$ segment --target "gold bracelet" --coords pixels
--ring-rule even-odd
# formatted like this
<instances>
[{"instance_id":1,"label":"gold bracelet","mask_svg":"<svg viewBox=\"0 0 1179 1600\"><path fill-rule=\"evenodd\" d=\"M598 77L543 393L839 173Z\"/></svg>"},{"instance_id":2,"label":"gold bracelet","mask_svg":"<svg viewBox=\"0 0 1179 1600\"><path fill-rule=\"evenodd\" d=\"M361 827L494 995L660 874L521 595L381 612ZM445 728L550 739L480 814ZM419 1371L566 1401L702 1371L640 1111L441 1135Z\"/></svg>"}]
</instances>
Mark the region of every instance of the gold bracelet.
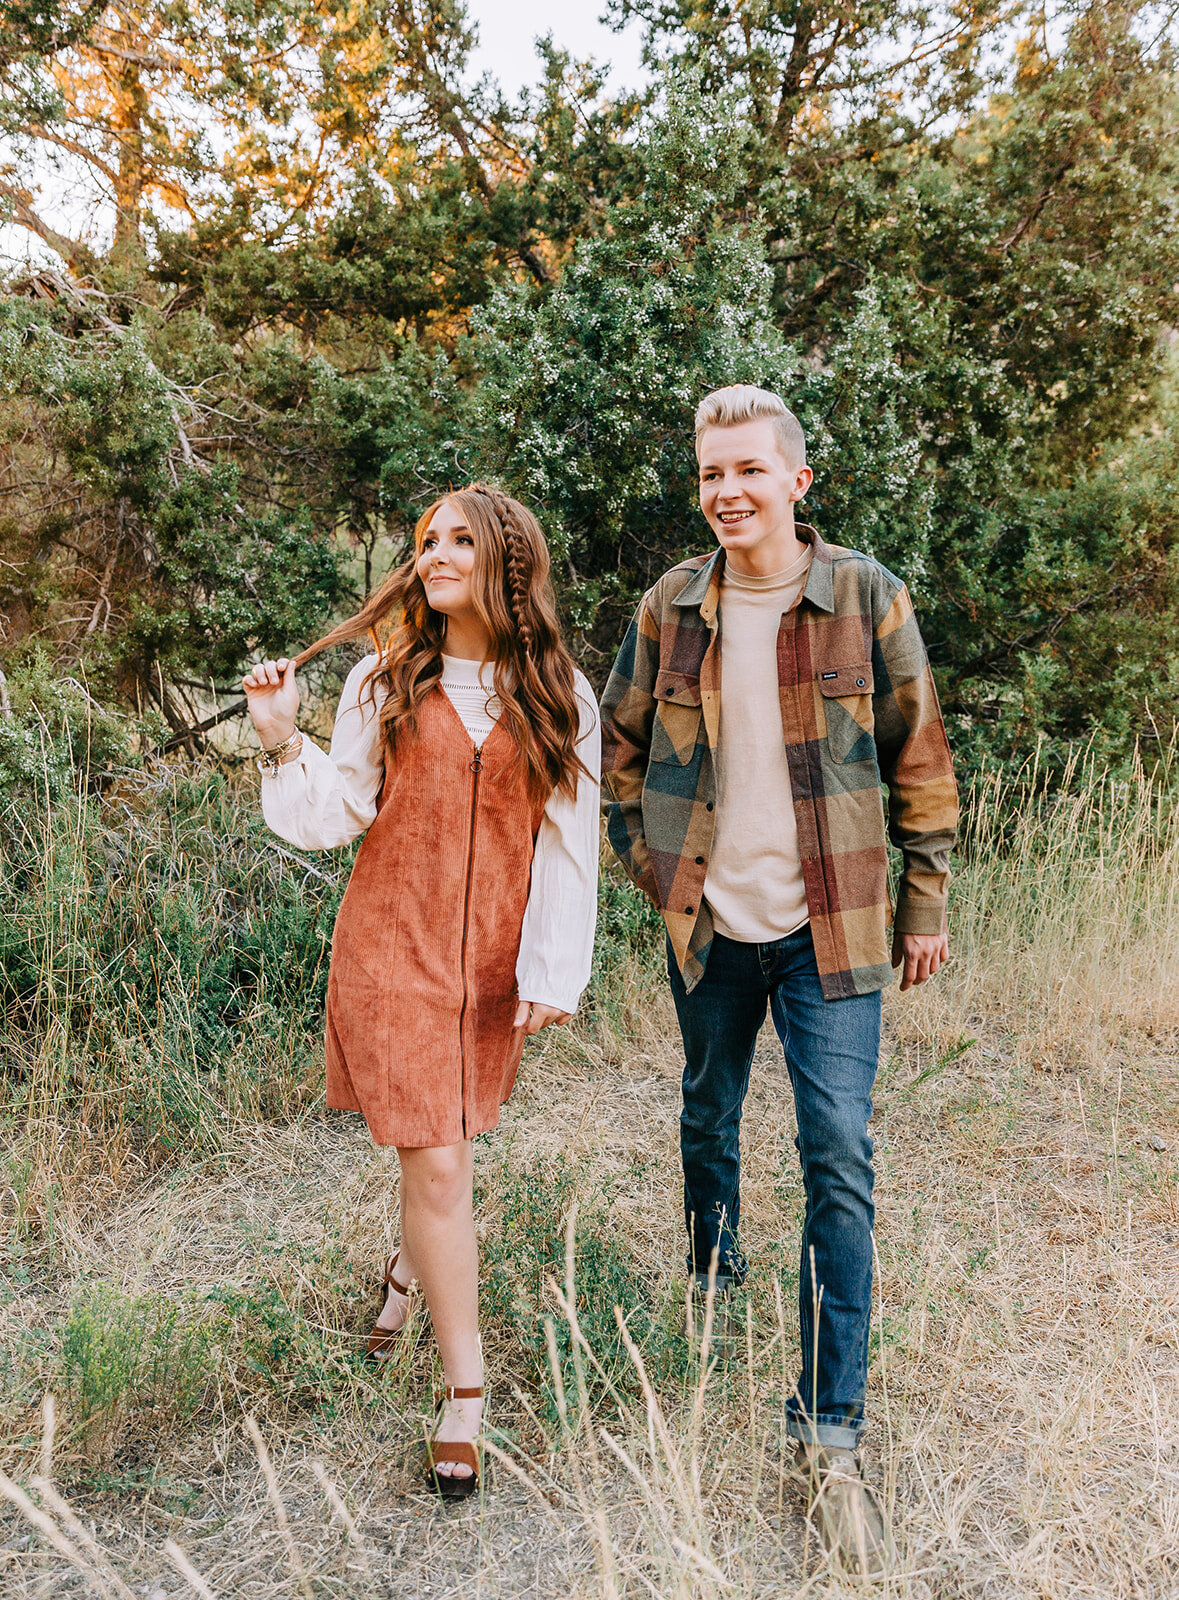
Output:
<instances>
[{"instance_id":1,"label":"gold bracelet","mask_svg":"<svg viewBox=\"0 0 1179 1600\"><path fill-rule=\"evenodd\" d=\"M272 776L276 775L286 756L301 750L302 744L302 733L296 728L289 737L272 748L264 748L257 763L259 771L264 775Z\"/></svg>"}]
</instances>

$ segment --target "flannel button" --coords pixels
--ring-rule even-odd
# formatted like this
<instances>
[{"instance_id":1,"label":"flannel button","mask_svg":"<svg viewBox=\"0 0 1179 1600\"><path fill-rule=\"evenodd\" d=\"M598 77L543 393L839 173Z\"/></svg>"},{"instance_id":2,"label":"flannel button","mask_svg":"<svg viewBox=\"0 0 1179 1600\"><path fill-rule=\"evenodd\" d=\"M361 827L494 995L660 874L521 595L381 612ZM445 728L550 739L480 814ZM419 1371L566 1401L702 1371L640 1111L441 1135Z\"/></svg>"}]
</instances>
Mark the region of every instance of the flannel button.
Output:
<instances>
[{"instance_id":1,"label":"flannel button","mask_svg":"<svg viewBox=\"0 0 1179 1600\"><path fill-rule=\"evenodd\" d=\"M856 680L857 687L861 688L865 687L866 681L862 676Z\"/></svg>"},{"instance_id":2,"label":"flannel button","mask_svg":"<svg viewBox=\"0 0 1179 1600\"><path fill-rule=\"evenodd\" d=\"M713 802L706 802L706 809L708 812L712 812L714 808Z\"/></svg>"},{"instance_id":3,"label":"flannel button","mask_svg":"<svg viewBox=\"0 0 1179 1600\"><path fill-rule=\"evenodd\" d=\"M687 905L685 908L685 914L693 914L695 909L692 905Z\"/></svg>"},{"instance_id":4,"label":"flannel button","mask_svg":"<svg viewBox=\"0 0 1179 1600\"><path fill-rule=\"evenodd\" d=\"M695 859L695 864L700 865L704 864L704 858L701 856L697 856Z\"/></svg>"}]
</instances>

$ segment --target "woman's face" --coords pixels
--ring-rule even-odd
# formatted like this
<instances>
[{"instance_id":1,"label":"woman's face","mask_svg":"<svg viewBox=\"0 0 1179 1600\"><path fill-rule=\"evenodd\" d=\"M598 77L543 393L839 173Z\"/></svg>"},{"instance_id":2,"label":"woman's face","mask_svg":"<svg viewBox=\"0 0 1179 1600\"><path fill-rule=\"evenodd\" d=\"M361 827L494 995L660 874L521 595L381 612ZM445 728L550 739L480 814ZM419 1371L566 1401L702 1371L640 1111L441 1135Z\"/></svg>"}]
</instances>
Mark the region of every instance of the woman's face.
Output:
<instances>
[{"instance_id":1,"label":"woman's face","mask_svg":"<svg viewBox=\"0 0 1179 1600\"><path fill-rule=\"evenodd\" d=\"M417 572L423 584L430 607L455 622L475 617L473 598L473 575L475 563L475 543L464 516L457 504L446 499L435 511L423 537L417 564Z\"/></svg>"}]
</instances>

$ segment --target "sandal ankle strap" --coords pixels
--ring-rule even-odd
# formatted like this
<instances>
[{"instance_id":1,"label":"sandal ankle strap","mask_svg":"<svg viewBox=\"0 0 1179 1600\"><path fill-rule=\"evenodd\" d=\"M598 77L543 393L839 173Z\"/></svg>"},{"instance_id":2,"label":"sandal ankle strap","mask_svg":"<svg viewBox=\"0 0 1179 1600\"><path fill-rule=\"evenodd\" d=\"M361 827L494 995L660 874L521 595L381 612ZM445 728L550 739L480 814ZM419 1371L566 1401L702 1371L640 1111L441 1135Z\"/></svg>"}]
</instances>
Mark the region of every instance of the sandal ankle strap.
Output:
<instances>
[{"instance_id":1,"label":"sandal ankle strap","mask_svg":"<svg viewBox=\"0 0 1179 1600\"><path fill-rule=\"evenodd\" d=\"M387 1262L386 1272L382 1284L383 1289L391 1287L398 1293L404 1296L408 1296L413 1286L412 1280L408 1285L402 1285L395 1276L395 1270L401 1254L399 1249Z\"/></svg>"},{"instance_id":2,"label":"sandal ankle strap","mask_svg":"<svg viewBox=\"0 0 1179 1600\"><path fill-rule=\"evenodd\" d=\"M464 1388L465 1387L446 1386L438 1398L438 1404L458 1399L482 1399L484 1392L482 1387Z\"/></svg>"}]
</instances>

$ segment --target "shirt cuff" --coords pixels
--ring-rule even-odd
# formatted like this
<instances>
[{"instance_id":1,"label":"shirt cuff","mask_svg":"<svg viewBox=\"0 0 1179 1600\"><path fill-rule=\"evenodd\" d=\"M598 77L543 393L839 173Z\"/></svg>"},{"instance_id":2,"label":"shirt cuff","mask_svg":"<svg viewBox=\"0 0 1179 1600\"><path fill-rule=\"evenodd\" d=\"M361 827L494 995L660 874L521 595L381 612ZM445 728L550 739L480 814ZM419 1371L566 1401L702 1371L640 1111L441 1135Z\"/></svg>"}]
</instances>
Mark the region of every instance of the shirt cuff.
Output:
<instances>
[{"instance_id":1,"label":"shirt cuff","mask_svg":"<svg viewBox=\"0 0 1179 1600\"><path fill-rule=\"evenodd\" d=\"M521 984L517 979L517 991L519 999L535 1005L549 1006L571 1015L575 1013L581 997L581 990L575 994L561 993L549 984L541 982L536 982Z\"/></svg>"},{"instance_id":2,"label":"shirt cuff","mask_svg":"<svg viewBox=\"0 0 1179 1600\"><path fill-rule=\"evenodd\" d=\"M911 934L921 936L938 937L944 932L946 923L946 901L924 898L900 898L897 903L894 918L894 931L901 934Z\"/></svg>"},{"instance_id":3,"label":"shirt cuff","mask_svg":"<svg viewBox=\"0 0 1179 1600\"><path fill-rule=\"evenodd\" d=\"M275 789L299 787L306 782L306 771L309 764L304 761L302 753L295 760L283 762L274 770L261 769L261 778L263 785Z\"/></svg>"}]
</instances>

